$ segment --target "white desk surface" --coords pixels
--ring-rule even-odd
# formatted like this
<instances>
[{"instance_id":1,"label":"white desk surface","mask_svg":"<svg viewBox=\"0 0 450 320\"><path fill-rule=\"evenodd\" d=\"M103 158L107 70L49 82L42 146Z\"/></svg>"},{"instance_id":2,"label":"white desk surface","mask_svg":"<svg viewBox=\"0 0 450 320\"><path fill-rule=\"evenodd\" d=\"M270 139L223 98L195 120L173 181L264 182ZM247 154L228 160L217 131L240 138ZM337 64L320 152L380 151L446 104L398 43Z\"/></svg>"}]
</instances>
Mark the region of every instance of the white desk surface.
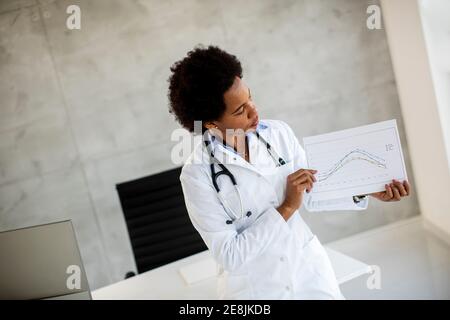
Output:
<instances>
[{"instance_id":1,"label":"white desk surface","mask_svg":"<svg viewBox=\"0 0 450 320\"><path fill-rule=\"evenodd\" d=\"M187 284L178 269L200 261L212 258L208 250L185 258L121 281L105 287L92 291L92 298L96 300L109 299L113 300L118 299L170 299L174 300L183 299L203 299L207 300L212 299L217 299L216 278L212 277L187 285ZM372 272L370 266L325 246L327 252L333 266L339 285L364 274Z\"/></svg>"}]
</instances>

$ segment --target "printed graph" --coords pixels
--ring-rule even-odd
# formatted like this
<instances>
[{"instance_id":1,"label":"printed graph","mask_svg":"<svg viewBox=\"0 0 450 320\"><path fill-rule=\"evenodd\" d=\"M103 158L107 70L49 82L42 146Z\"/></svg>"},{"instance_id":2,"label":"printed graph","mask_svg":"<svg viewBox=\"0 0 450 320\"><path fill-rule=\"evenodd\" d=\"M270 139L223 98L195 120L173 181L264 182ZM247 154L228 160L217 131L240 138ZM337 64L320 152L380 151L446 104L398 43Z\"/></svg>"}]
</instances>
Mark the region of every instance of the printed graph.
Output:
<instances>
[{"instance_id":1,"label":"printed graph","mask_svg":"<svg viewBox=\"0 0 450 320\"><path fill-rule=\"evenodd\" d=\"M384 185L393 179L406 180L406 172L397 127L395 119L365 126L304 138L304 145L309 168L318 170L315 176L317 180L311 194L314 200L323 200L340 198L360 194L365 194L385 190Z\"/></svg>"},{"instance_id":2,"label":"printed graph","mask_svg":"<svg viewBox=\"0 0 450 320\"><path fill-rule=\"evenodd\" d=\"M375 166L382 168L387 169L386 160L361 149L356 149L349 152L334 165L330 170L318 173L317 177L319 182L326 180L345 166L353 161L366 161L370 163Z\"/></svg>"}]
</instances>

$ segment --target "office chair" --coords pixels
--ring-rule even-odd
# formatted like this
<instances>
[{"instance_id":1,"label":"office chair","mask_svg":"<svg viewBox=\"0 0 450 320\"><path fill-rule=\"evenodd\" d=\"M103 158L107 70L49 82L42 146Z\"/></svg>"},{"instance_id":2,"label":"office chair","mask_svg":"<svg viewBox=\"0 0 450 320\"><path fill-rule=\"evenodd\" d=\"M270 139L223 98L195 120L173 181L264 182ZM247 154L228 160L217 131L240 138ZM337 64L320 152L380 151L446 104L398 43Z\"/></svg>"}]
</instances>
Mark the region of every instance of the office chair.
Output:
<instances>
[{"instance_id":1,"label":"office chair","mask_svg":"<svg viewBox=\"0 0 450 320\"><path fill-rule=\"evenodd\" d=\"M181 184L179 178L181 171L181 166L174 169L116 185L127 227L137 267L138 274L144 272L208 249L202 239L191 223L185 205ZM125 278L133 277L134 271L126 273Z\"/></svg>"}]
</instances>

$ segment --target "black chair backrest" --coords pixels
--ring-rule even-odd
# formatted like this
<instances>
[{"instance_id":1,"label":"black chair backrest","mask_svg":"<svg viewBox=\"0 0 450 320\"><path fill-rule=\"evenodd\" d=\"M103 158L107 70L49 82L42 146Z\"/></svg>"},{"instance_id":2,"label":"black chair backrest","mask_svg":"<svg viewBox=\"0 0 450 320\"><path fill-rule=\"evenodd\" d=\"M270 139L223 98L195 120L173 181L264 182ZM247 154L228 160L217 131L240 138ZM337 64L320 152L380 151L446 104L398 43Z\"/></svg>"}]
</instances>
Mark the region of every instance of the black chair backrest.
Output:
<instances>
[{"instance_id":1,"label":"black chair backrest","mask_svg":"<svg viewBox=\"0 0 450 320\"><path fill-rule=\"evenodd\" d=\"M146 271L208 249L190 221L185 205L181 184L179 178L181 171L181 167L116 185L126 222L137 267L139 274Z\"/></svg>"}]
</instances>

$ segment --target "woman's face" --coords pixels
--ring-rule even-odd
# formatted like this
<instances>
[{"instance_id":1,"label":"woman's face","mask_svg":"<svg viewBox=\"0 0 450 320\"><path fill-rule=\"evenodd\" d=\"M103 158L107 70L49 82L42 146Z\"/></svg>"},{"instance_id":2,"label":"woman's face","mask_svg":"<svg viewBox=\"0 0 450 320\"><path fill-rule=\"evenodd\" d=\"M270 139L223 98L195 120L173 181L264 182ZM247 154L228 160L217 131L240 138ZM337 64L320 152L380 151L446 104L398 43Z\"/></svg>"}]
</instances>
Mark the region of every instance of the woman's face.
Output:
<instances>
[{"instance_id":1,"label":"woman's face","mask_svg":"<svg viewBox=\"0 0 450 320\"><path fill-rule=\"evenodd\" d=\"M220 130L223 137L226 137L227 129L236 130L240 129L246 132L255 130L259 120L256 106L253 102L251 97L250 90L239 77L235 77L234 83L229 90L224 93L224 100L226 107L224 114L216 121L210 122L205 125L208 128L216 128Z\"/></svg>"}]
</instances>

